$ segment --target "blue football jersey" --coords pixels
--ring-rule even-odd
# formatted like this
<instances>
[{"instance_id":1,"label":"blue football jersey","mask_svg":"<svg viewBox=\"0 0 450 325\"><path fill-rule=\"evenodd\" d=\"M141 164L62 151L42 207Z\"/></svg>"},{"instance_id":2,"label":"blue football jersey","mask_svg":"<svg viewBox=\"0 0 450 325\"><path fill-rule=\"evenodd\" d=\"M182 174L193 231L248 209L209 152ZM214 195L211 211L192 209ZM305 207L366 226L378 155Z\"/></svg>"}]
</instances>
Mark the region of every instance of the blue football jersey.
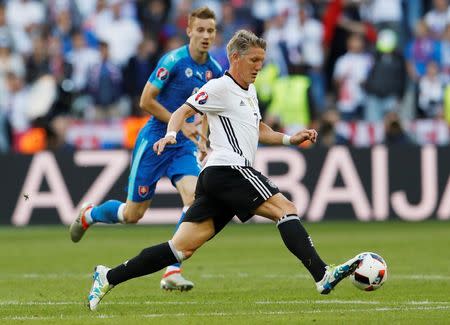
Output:
<instances>
[{"instance_id":1,"label":"blue football jersey","mask_svg":"<svg viewBox=\"0 0 450 325\"><path fill-rule=\"evenodd\" d=\"M188 45L185 45L166 54L160 59L155 69L147 80L161 91L157 97L158 102L162 104L168 111L173 112L181 106L187 99L207 82L211 79L220 77L223 74L222 69L218 62L209 55L207 60L204 64L200 64L194 61L190 55ZM158 139L164 136L167 128L167 124L153 117L148 122L147 127L150 127L152 136ZM188 140L180 131L177 137L177 146L184 145ZM192 122L195 117L191 117L188 121Z\"/></svg>"}]
</instances>

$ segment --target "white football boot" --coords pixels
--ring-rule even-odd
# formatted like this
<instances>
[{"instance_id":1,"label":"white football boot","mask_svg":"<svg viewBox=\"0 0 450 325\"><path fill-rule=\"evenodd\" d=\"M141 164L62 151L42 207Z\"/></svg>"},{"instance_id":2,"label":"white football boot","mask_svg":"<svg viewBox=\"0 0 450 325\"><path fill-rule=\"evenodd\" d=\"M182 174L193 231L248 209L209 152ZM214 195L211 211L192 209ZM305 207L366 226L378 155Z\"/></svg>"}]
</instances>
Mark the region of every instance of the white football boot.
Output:
<instances>
[{"instance_id":1,"label":"white football boot","mask_svg":"<svg viewBox=\"0 0 450 325\"><path fill-rule=\"evenodd\" d=\"M321 281L316 282L316 286L317 290L320 294L329 294L339 282L353 273L358 266L362 259L362 258L359 254L353 258L349 260L342 264L336 266L332 265L326 266L326 271L324 276Z\"/></svg>"},{"instance_id":2,"label":"white football boot","mask_svg":"<svg viewBox=\"0 0 450 325\"><path fill-rule=\"evenodd\" d=\"M85 215L86 211L93 208L95 206L91 203L84 203L80 209L79 213L75 220L74 220L69 229L71 240L76 243L76 242L80 241L83 236L88 228L90 227L90 225L86 220Z\"/></svg>"},{"instance_id":3,"label":"white football boot","mask_svg":"<svg viewBox=\"0 0 450 325\"><path fill-rule=\"evenodd\" d=\"M161 289L172 291L172 290L187 291L191 290L194 286L194 283L184 278L179 270L175 271L172 271L165 274L161 280L160 285Z\"/></svg>"},{"instance_id":4,"label":"white football boot","mask_svg":"<svg viewBox=\"0 0 450 325\"><path fill-rule=\"evenodd\" d=\"M88 306L91 311L95 310L102 299L113 287L113 285L109 285L106 275L110 268L102 265L95 266L93 277L93 282L88 298Z\"/></svg>"}]
</instances>

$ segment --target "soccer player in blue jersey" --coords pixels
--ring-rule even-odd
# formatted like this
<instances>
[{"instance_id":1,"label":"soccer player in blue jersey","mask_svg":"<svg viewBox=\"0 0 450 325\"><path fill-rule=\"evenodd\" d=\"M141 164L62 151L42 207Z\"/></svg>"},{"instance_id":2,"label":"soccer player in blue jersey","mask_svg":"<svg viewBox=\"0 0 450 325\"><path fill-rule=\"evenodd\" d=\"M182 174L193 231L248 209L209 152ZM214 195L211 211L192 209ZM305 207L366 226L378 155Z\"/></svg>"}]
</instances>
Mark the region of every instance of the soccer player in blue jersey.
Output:
<instances>
[{"instance_id":1,"label":"soccer player in blue jersey","mask_svg":"<svg viewBox=\"0 0 450 325\"><path fill-rule=\"evenodd\" d=\"M193 11L189 16L187 31L190 40L189 44L169 52L162 57L149 79L143 91L140 102L141 108L153 116L140 131L134 148L128 187L128 195L125 203L117 200L109 200L100 205L86 204L82 207L77 217L70 227L70 234L73 242L78 242L90 226L96 223L136 223L142 218L146 210L150 207L158 180L164 176L168 177L181 195L184 207L178 226L183 219L185 212L194 199L194 193L198 175L200 171L196 145L202 147L206 145L196 140L197 128L192 117L186 120L183 126L182 131L177 137L177 145L173 146L162 155L158 156L152 149L154 143L165 135L167 124L173 112L210 79L219 77L223 74L220 65L209 55L208 51L214 42L216 31L215 13L206 7L202 7ZM193 288L193 283L185 279L181 274L180 263L168 267L161 281L161 288L168 290L189 290Z\"/></svg>"}]
</instances>

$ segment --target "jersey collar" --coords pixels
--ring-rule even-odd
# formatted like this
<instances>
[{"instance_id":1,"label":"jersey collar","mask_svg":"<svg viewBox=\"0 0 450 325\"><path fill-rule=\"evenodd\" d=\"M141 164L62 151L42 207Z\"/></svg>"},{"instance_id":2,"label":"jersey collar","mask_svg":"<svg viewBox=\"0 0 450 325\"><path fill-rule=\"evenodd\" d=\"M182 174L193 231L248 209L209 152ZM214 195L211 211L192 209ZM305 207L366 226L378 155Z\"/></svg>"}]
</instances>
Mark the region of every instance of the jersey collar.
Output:
<instances>
[{"instance_id":1,"label":"jersey collar","mask_svg":"<svg viewBox=\"0 0 450 325\"><path fill-rule=\"evenodd\" d=\"M210 60L210 55L208 51L207 53L207 61L206 59L205 63L201 64L194 60L190 53L189 48L189 44L186 44L185 46L188 56L192 62L193 62L197 65L199 66L203 66L207 65Z\"/></svg>"},{"instance_id":2,"label":"jersey collar","mask_svg":"<svg viewBox=\"0 0 450 325\"><path fill-rule=\"evenodd\" d=\"M235 83L242 89L246 91L248 91L248 87L246 88L242 87L231 75L228 71L229 70L225 71L225 75L226 75L234 81L234 83Z\"/></svg>"}]
</instances>

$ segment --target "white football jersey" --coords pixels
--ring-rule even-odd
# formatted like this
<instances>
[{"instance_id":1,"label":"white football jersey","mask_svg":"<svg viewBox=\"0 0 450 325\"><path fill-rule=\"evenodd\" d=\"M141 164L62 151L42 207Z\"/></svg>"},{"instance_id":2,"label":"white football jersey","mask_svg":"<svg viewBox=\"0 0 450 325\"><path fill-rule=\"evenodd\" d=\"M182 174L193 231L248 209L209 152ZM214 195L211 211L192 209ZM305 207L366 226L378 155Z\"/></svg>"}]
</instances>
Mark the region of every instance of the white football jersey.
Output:
<instances>
[{"instance_id":1,"label":"white football jersey","mask_svg":"<svg viewBox=\"0 0 450 325\"><path fill-rule=\"evenodd\" d=\"M208 121L210 132L209 138L212 152L205 166L253 166L254 161L259 139L259 124L261 119L255 87L252 83L248 89L241 88L227 71L225 75L217 79L213 79L206 83L198 92L187 99L186 103L198 112L207 114Z\"/></svg>"}]
</instances>

